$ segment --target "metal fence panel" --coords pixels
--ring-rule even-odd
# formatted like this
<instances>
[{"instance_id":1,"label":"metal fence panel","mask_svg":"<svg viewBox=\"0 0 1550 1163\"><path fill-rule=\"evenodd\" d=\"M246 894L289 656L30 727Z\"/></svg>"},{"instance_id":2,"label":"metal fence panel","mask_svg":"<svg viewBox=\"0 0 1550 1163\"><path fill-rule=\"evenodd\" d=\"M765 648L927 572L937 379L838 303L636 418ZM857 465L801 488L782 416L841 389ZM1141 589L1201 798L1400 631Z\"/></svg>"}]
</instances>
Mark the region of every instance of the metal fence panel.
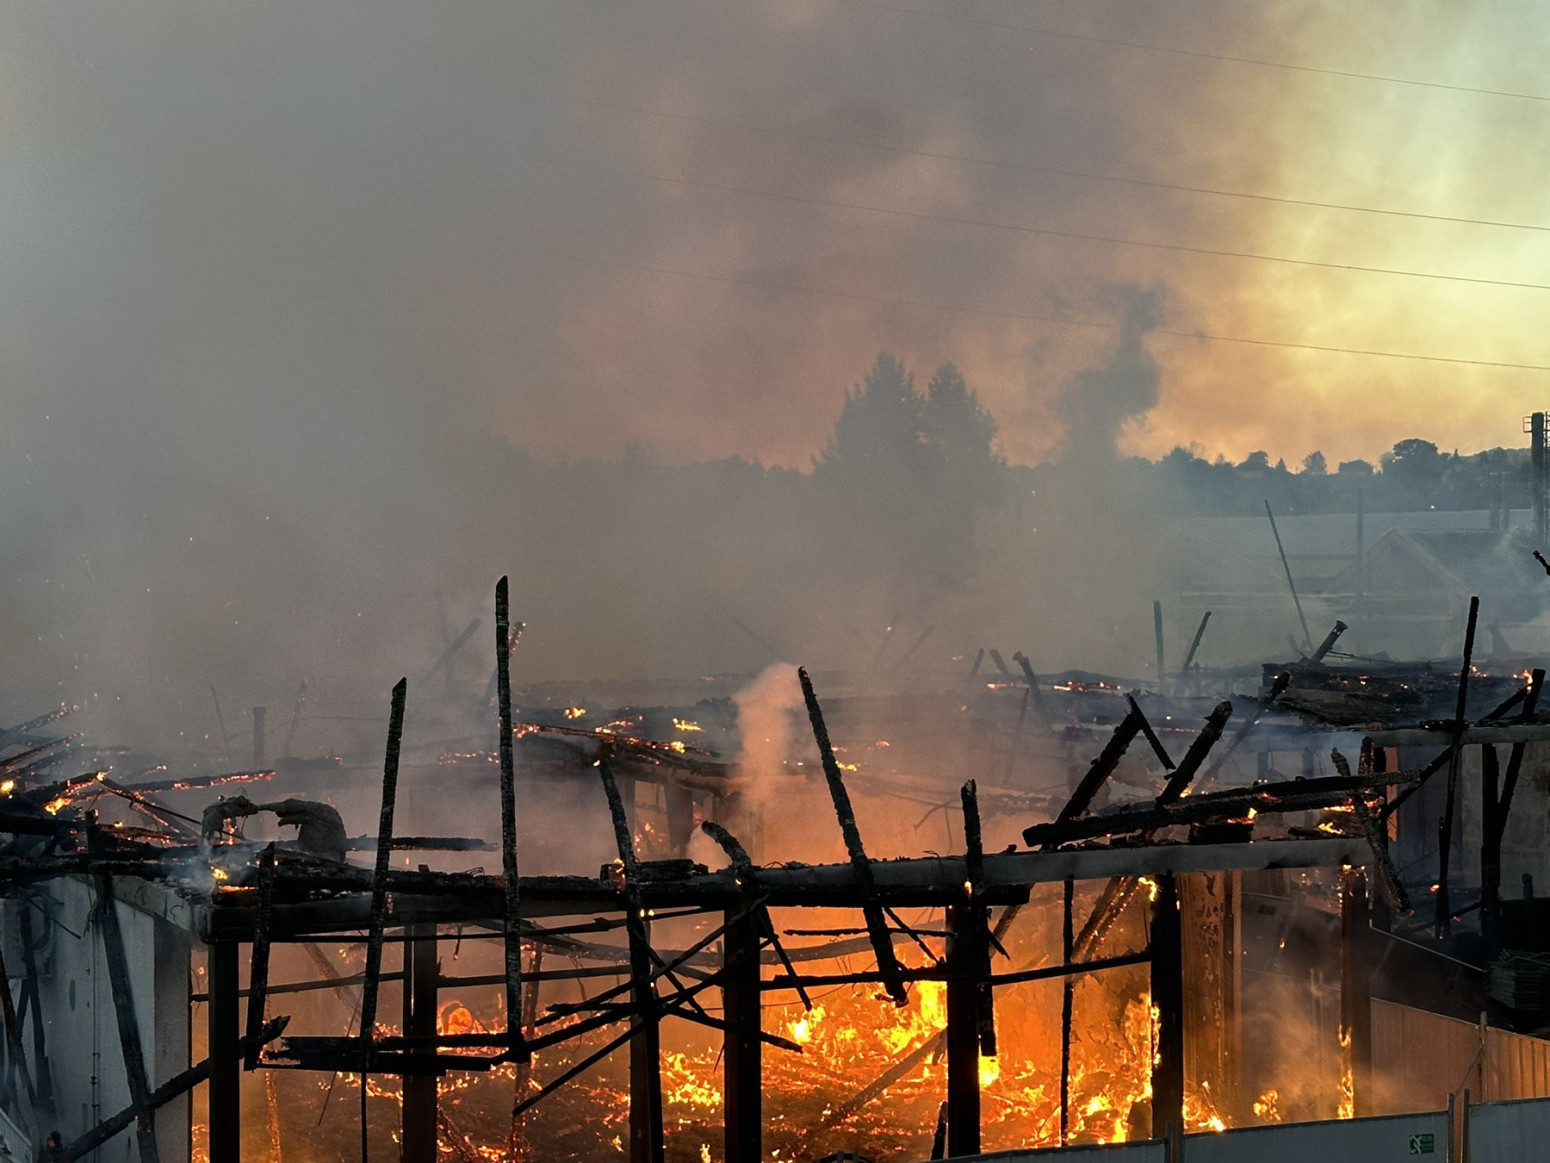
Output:
<instances>
[{"instance_id":1,"label":"metal fence panel","mask_svg":"<svg viewBox=\"0 0 1550 1163\"><path fill-rule=\"evenodd\" d=\"M1371 1005L1373 1086L1368 1110L1388 1114L1410 1111L1433 1111L1445 1108L1450 1094L1468 1088L1481 1098L1480 1030L1476 1024L1375 999Z\"/></svg>"},{"instance_id":2,"label":"metal fence panel","mask_svg":"<svg viewBox=\"0 0 1550 1163\"><path fill-rule=\"evenodd\" d=\"M1550 1097L1550 1041L1493 1028L1487 1031L1486 1046L1487 1079L1481 1098L1491 1101Z\"/></svg>"},{"instance_id":3,"label":"metal fence panel","mask_svg":"<svg viewBox=\"0 0 1550 1163\"><path fill-rule=\"evenodd\" d=\"M1470 1149L1470 1163L1511 1163L1544 1158L1550 1154L1550 1099L1541 1098L1476 1104L1469 1108L1468 1136Z\"/></svg>"},{"instance_id":4,"label":"metal fence panel","mask_svg":"<svg viewBox=\"0 0 1550 1163\"><path fill-rule=\"evenodd\" d=\"M1416 1163L1417 1159L1445 1163L1449 1154L1448 1116L1441 1111L1360 1119L1241 1128L1213 1134L1189 1135L1185 1141L1182 1163Z\"/></svg>"}]
</instances>

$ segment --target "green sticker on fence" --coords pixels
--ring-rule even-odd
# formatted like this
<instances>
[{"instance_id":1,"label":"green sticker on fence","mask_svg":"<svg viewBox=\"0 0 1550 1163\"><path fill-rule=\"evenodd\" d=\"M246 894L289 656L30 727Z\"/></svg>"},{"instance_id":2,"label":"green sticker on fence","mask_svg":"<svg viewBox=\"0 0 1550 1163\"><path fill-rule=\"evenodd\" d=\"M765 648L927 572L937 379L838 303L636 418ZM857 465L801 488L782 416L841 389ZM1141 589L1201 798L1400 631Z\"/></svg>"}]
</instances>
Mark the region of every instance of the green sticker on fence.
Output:
<instances>
[{"instance_id":1,"label":"green sticker on fence","mask_svg":"<svg viewBox=\"0 0 1550 1163\"><path fill-rule=\"evenodd\" d=\"M1433 1133L1423 1133L1410 1136L1408 1154L1414 1156L1435 1154L1435 1137Z\"/></svg>"}]
</instances>

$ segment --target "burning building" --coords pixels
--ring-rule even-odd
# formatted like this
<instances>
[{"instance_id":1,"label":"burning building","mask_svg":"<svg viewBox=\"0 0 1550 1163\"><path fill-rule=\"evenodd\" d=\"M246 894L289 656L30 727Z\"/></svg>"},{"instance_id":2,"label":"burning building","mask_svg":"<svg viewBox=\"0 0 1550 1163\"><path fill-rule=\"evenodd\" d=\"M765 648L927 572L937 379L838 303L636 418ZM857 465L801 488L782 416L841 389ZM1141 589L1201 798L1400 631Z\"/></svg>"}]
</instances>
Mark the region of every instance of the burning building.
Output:
<instances>
[{"instance_id":1,"label":"burning building","mask_svg":"<svg viewBox=\"0 0 1550 1163\"><path fill-rule=\"evenodd\" d=\"M7 731L4 756L4 1142L11 1157L57 1159L458 1159L811 1160L846 1150L876 1161L1176 1140L1242 1128L1437 1111L1462 1089L1493 1100L1550 1094L1550 1044L1526 1034L1550 1014L1535 896L1506 900L1502 875L1547 876L1528 830L1545 812L1539 672L1498 671L1482 656L1450 669L1330 665L1319 655L1266 669L1262 685L1224 671L1160 692L1093 675L1036 676L1028 658L985 651L955 677L890 695L847 690L845 678L778 667L730 698L709 682L694 702L621 705L596 688L530 689L515 701L506 671L513 635L503 587L497 597L498 667L483 709L485 736L420 748L404 734L407 683L394 690L383 766L327 758L185 774L59 733L50 715ZM417 834L456 803L459 818L490 821L470 835Z\"/></svg>"}]
</instances>

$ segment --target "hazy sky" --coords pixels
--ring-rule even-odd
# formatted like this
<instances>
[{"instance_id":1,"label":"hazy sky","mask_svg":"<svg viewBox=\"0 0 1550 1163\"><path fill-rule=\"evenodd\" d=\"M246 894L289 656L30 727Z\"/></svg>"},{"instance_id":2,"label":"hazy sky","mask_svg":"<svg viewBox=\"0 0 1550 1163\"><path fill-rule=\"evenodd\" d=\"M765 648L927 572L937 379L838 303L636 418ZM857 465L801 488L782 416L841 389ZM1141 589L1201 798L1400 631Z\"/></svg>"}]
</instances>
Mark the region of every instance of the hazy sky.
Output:
<instances>
[{"instance_id":1,"label":"hazy sky","mask_svg":"<svg viewBox=\"0 0 1550 1163\"><path fill-rule=\"evenodd\" d=\"M1047 3L917 0L504 0L493 4L98 2L0 5L0 369L9 456L38 443L44 423L69 425L74 448L268 477L319 463L353 481L383 458L434 477L437 438L491 429L544 457L614 456L631 445L673 462L740 454L804 468L878 349L893 349L921 374L952 358L1001 420L1004 452L1018 462L1059 454L1066 395L1115 338L1127 282L1156 290L1165 332L1146 341L1162 369L1156 406L1127 430L1126 448L1155 456L1180 441L1236 458L1257 447L1293 461L1318 446L1334 463L1418 434L1451 449L1520 443L1519 418L1550 398L1550 373L1269 348L1187 338L1190 333L1549 365L1543 290L1221 257L1203 249L1506 281L1550 283L1544 101L1465 90L1550 94L1542 76L1550 14L1544 6L1445 2ZM1177 186L1524 224L1512 229L1187 192ZM1318 71L1368 73L1464 88L1391 83Z\"/></svg>"}]
</instances>

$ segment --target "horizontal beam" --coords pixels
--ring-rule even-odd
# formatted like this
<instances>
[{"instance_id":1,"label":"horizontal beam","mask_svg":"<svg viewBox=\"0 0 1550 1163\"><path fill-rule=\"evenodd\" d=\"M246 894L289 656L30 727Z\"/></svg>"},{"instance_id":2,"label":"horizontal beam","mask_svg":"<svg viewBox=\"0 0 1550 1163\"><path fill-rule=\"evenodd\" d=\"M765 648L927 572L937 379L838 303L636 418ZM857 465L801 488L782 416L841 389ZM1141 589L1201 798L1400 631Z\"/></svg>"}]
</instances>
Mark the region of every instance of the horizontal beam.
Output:
<instances>
[{"instance_id":1,"label":"horizontal beam","mask_svg":"<svg viewBox=\"0 0 1550 1163\"><path fill-rule=\"evenodd\" d=\"M987 854L983 859L983 880L976 893L984 904L1025 903L1031 886L1073 878L1081 880L1155 874L1365 865L1372 855L1360 836L1211 844L1153 844L1144 846ZM968 872L963 856L874 861L871 867L879 898L892 907L927 907L961 901ZM760 868L757 876L768 907L860 907L861 896L849 863L801 867ZM624 894L593 877L523 877L523 918L623 911ZM493 879L488 886L445 895L396 893L391 897L388 925L487 921L500 915L502 897ZM369 900L363 893L331 900L274 906L270 931L275 938L363 929L369 920ZM642 904L654 908L735 906L744 892L729 870L671 880L641 882ZM249 940L256 914L250 906L201 906L198 932L206 938Z\"/></svg>"}]
</instances>

